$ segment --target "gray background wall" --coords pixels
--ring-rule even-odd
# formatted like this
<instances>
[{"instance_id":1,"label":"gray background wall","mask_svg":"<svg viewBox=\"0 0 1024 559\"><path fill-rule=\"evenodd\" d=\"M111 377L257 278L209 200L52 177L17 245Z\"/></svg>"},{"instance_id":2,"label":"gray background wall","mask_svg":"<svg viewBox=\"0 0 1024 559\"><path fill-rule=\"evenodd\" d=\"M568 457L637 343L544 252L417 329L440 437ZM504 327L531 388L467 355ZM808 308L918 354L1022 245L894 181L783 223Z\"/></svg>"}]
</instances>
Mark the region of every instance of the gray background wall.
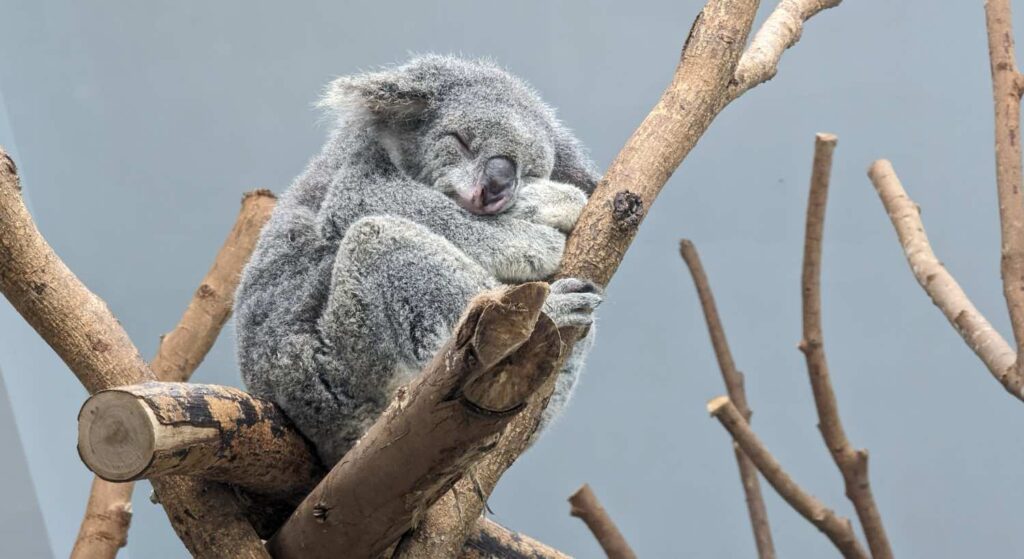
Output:
<instances>
[{"instance_id":1,"label":"gray background wall","mask_svg":"<svg viewBox=\"0 0 1024 559\"><path fill-rule=\"evenodd\" d=\"M675 251L678 237L692 237L703 253L740 367L745 371L757 431L798 481L845 515L852 512L816 430L812 400L799 351L799 272L803 215L814 131L840 135L827 225L823 281L826 344L849 436L872 452L872 483L897 554L906 557L1020 556L1024 484L1020 483L1022 407L994 382L916 286L864 170L876 157L890 157L923 213L936 250L982 311L1008 336L1000 286L989 83L982 2L851 0L811 22L800 45L785 56L779 77L728 107L668 185L616 277L601 312L598 344L578 396L561 423L511 470L490 502L498 520L583 558L600 551L580 521L568 517L565 499L582 481L591 483L642 557L751 557L754 551L728 438L704 412L704 401L723 392L688 276ZM327 131L310 104L330 77L406 58L410 50L490 55L537 86L605 166L657 98L671 72L699 2L405 2L400 5L365 2L165 2L0 0L0 86L10 123L0 127L0 142L16 151L38 224L61 256L110 305L145 354L153 355L159 335L174 324L235 216L241 191L257 187L284 188L318 147ZM6 304L0 304L0 363L44 524L3 539L0 546L44 541L58 557L68 553L80 519L90 478L74 451L75 415L85 393L64 366ZM181 557L183 550L145 488L137 491L128 554L137 557ZM826 539L765 488L777 547L783 557L834 556ZM229 329L195 378L203 382L239 383ZM0 494L20 486L17 452L0 458ZM0 499L5 515L15 504Z\"/></svg>"}]
</instances>

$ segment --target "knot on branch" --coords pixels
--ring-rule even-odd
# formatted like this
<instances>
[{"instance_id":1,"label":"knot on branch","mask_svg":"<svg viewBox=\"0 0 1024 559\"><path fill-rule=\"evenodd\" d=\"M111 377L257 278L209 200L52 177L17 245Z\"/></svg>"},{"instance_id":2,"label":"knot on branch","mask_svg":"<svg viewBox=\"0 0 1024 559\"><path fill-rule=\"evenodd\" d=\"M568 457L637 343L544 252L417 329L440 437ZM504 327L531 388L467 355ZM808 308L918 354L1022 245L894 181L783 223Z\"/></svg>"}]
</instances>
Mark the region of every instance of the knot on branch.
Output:
<instances>
[{"instance_id":1,"label":"knot on branch","mask_svg":"<svg viewBox=\"0 0 1024 559\"><path fill-rule=\"evenodd\" d=\"M612 215L615 222L619 227L626 229L634 229L639 226L643 216L644 207L642 198L637 194L629 190L624 190L619 192L614 196L612 206Z\"/></svg>"}]
</instances>

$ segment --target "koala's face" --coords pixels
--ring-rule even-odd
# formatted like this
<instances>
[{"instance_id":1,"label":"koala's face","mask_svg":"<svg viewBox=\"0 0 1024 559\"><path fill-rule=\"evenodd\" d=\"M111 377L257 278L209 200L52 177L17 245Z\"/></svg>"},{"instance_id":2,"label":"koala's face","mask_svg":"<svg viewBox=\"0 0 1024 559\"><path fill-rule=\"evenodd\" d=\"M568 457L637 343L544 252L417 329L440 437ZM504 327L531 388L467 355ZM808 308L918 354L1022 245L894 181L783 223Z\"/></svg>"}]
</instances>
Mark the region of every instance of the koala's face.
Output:
<instances>
[{"instance_id":1,"label":"koala's face","mask_svg":"<svg viewBox=\"0 0 1024 559\"><path fill-rule=\"evenodd\" d=\"M340 79L333 83L324 101L326 105L345 108L345 116L367 118L394 166L409 177L443 192L468 211L481 215L497 214L513 206L521 181L531 178L551 178L561 159L563 168L585 179L586 185L576 184L586 191L592 176L574 139L559 142L560 136L568 134L556 120L553 112L528 85L492 64L440 56L425 56L390 70ZM565 182L577 182L568 177Z\"/></svg>"}]
</instances>

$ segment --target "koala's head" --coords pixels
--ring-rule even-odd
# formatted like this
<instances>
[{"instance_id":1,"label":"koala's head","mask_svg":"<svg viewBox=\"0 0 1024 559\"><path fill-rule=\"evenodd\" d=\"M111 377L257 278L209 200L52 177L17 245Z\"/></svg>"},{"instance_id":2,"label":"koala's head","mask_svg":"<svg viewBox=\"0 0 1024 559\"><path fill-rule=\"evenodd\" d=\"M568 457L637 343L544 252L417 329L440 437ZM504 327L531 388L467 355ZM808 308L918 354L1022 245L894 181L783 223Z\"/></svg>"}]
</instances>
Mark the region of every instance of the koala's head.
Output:
<instances>
[{"instance_id":1,"label":"koala's head","mask_svg":"<svg viewBox=\"0 0 1024 559\"><path fill-rule=\"evenodd\" d=\"M321 104L338 112L346 124L372 129L395 168L409 177L444 192L470 212L483 215L499 213L513 205L520 183L531 178L545 178L574 184L589 194L598 180L591 163L574 136L556 118L553 112L529 85L490 62L460 59L448 56L428 55L414 58L406 64L380 71L339 78L331 83Z\"/></svg>"}]
</instances>

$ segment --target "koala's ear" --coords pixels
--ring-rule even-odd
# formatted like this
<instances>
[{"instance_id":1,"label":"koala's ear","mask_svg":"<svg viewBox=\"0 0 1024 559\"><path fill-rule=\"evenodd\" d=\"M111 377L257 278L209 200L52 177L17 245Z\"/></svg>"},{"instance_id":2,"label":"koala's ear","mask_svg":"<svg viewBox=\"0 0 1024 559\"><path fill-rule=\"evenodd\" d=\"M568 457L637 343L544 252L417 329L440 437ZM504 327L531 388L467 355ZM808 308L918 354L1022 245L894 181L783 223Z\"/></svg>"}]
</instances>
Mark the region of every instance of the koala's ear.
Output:
<instances>
[{"instance_id":1,"label":"koala's ear","mask_svg":"<svg viewBox=\"0 0 1024 559\"><path fill-rule=\"evenodd\" d=\"M420 87L406 74L398 70L369 73L339 78L330 83L319 105L335 112L341 117L364 117L384 123L396 123L414 121L420 118L429 106L430 94L425 88Z\"/></svg>"},{"instance_id":2,"label":"koala's ear","mask_svg":"<svg viewBox=\"0 0 1024 559\"><path fill-rule=\"evenodd\" d=\"M580 188L589 196L594 190L601 177L586 152L577 139L567 129L557 129L555 133L555 157L553 169L550 178L555 181L572 184Z\"/></svg>"}]
</instances>

